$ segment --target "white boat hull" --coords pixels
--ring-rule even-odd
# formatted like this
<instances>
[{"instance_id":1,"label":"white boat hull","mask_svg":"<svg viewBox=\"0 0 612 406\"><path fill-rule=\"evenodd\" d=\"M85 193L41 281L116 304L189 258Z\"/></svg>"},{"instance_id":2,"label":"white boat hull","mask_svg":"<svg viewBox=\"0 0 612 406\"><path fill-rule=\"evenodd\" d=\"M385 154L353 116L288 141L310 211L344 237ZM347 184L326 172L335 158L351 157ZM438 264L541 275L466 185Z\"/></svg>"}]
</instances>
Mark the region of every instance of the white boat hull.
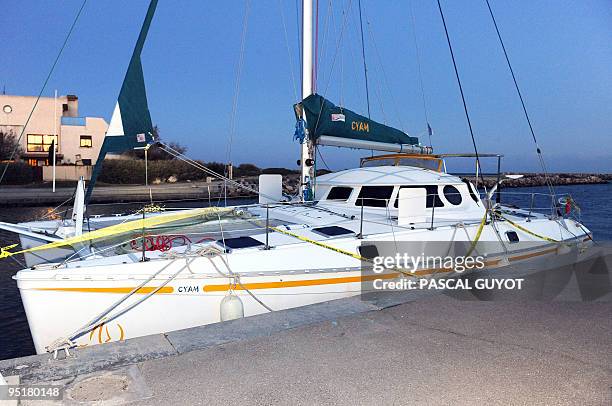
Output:
<instances>
[{"instance_id":1,"label":"white boat hull","mask_svg":"<svg viewBox=\"0 0 612 406\"><path fill-rule=\"evenodd\" d=\"M110 319L101 319L105 323L73 340L79 346L87 346L221 322L220 307L222 299L230 293L229 278L209 273L209 260L198 258L189 266L194 273L186 272L165 285L174 268L154 279L118 307L123 309L142 300L156 289L161 289L133 308ZM101 276L95 276L95 272L84 275L74 275L78 270L72 269L72 275L62 277L59 273L54 279L44 278L36 279L18 274L18 284L37 353L45 353L49 345L59 338L68 336L104 311L146 280L138 269L151 263L132 264L133 274L125 268L121 275L99 269ZM280 310L359 295L362 291L362 274L359 267L359 262L340 257L347 266L303 271L253 272L252 267L233 270L241 275L240 280L260 301L273 310ZM506 261L489 258L491 265L486 268L499 271L508 266L508 258L512 264L520 263L521 274L514 273L514 277L531 273L547 267L575 263L581 252L576 248L561 255L554 246L543 245L528 252L510 254ZM238 284L231 289L243 302L245 318L269 311L254 299ZM430 272L429 277L458 277L455 273L440 273ZM322 263L333 261L321 254ZM185 260L179 260L175 267L183 266ZM415 297L424 292L415 290ZM290 257L295 254L284 253Z\"/></svg>"}]
</instances>

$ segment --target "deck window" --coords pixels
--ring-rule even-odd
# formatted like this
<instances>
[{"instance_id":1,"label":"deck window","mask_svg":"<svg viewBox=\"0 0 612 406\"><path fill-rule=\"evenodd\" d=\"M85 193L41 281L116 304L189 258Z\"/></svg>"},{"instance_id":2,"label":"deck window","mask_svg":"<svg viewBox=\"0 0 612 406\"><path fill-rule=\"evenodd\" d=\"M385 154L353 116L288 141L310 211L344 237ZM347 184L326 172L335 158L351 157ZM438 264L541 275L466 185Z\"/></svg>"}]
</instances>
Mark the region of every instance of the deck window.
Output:
<instances>
[{"instance_id":1,"label":"deck window","mask_svg":"<svg viewBox=\"0 0 612 406\"><path fill-rule=\"evenodd\" d=\"M247 236L242 236L244 237L239 237L222 239L217 241L220 245L224 246L229 249L251 248L264 245L265 244L251 237Z\"/></svg>"},{"instance_id":2,"label":"deck window","mask_svg":"<svg viewBox=\"0 0 612 406\"><path fill-rule=\"evenodd\" d=\"M519 238L518 234L514 231L507 231L506 234L507 237L509 242L514 243L519 242Z\"/></svg>"},{"instance_id":3,"label":"deck window","mask_svg":"<svg viewBox=\"0 0 612 406\"><path fill-rule=\"evenodd\" d=\"M449 185L447 185L443 187L443 192L444 196L449 203L456 206L461 204L462 202L462 197L460 192L455 186Z\"/></svg>"},{"instance_id":4,"label":"deck window","mask_svg":"<svg viewBox=\"0 0 612 406\"><path fill-rule=\"evenodd\" d=\"M444 207L444 204L440 198L438 194L438 189L437 185L422 185L414 186L400 186L400 189L407 188L426 188L426 208L438 207ZM398 206L398 199L396 199L394 205L396 209Z\"/></svg>"},{"instance_id":5,"label":"deck window","mask_svg":"<svg viewBox=\"0 0 612 406\"><path fill-rule=\"evenodd\" d=\"M328 226L324 227L321 227L313 228L312 231L323 235L327 237L331 237L345 235L354 234L354 232L348 229L338 226Z\"/></svg>"},{"instance_id":6,"label":"deck window","mask_svg":"<svg viewBox=\"0 0 612 406\"><path fill-rule=\"evenodd\" d=\"M394 187L392 186L363 186L360 191L355 204L356 206L375 207L386 207L391 197Z\"/></svg>"},{"instance_id":7,"label":"deck window","mask_svg":"<svg viewBox=\"0 0 612 406\"><path fill-rule=\"evenodd\" d=\"M336 186L337 187L332 187L327 196L326 199L329 200L344 201L348 200L353 190L354 189L350 187L346 187Z\"/></svg>"}]
</instances>

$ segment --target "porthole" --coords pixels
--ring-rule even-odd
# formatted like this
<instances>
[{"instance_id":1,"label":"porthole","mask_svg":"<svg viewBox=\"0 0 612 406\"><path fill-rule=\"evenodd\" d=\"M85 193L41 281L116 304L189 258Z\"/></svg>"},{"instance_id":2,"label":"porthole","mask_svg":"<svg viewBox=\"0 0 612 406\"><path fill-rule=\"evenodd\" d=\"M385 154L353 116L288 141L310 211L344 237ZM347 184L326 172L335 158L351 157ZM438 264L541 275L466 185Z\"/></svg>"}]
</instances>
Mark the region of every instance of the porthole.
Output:
<instances>
[{"instance_id":1,"label":"porthole","mask_svg":"<svg viewBox=\"0 0 612 406\"><path fill-rule=\"evenodd\" d=\"M450 185L446 185L443 189L443 194L447 201L453 205L460 205L462 202L462 197L460 191L454 186Z\"/></svg>"}]
</instances>

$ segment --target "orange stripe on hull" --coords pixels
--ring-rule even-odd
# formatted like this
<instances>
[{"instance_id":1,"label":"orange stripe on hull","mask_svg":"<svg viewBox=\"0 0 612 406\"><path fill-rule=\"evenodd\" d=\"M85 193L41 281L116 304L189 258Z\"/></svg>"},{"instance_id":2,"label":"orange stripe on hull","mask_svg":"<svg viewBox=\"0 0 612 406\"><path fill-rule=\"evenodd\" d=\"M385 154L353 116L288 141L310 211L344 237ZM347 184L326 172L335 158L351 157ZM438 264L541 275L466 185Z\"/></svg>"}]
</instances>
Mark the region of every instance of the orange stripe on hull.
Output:
<instances>
[{"instance_id":1,"label":"orange stripe on hull","mask_svg":"<svg viewBox=\"0 0 612 406\"><path fill-rule=\"evenodd\" d=\"M398 272L378 274L373 275L329 278L309 279L289 281L265 282L258 282L241 284L226 284L204 285L203 292L215 292L226 291L231 288L235 290L243 290L270 289L311 286L329 285L370 281L378 279L393 279L398 277L402 274ZM126 294L132 291L134 287L95 288L79 287L59 287L57 288L36 288L36 290L73 292ZM547 254L555 252L556 248L510 257L508 261L517 261L533 257ZM438 273L447 273L452 271L452 269L424 269L411 273L405 273L409 276L421 276L432 275ZM170 286L166 286L159 289L155 294L169 294L174 293L174 288ZM157 287L142 287L135 293L140 294L147 294L154 291ZM499 259L485 260L485 266L497 266L502 260Z\"/></svg>"}]
</instances>

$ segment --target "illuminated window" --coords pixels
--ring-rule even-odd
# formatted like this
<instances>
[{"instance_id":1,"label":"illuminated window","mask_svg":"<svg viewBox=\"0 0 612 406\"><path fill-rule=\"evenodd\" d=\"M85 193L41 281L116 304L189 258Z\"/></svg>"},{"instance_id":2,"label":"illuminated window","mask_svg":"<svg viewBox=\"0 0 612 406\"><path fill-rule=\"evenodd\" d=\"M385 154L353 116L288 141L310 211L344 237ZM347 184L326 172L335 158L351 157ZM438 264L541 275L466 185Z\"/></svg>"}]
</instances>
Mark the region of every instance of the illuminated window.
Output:
<instances>
[{"instance_id":1,"label":"illuminated window","mask_svg":"<svg viewBox=\"0 0 612 406\"><path fill-rule=\"evenodd\" d=\"M80 138L80 147L85 148L91 148L92 146L92 136L88 135L81 135Z\"/></svg>"},{"instance_id":2,"label":"illuminated window","mask_svg":"<svg viewBox=\"0 0 612 406\"><path fill-rule=\"evenodd\" d=\"M46 159L41 159L31 158L27 160L28 165L36 167L37 166L41 166L48 165L48 160Z\"/></svg>"},{"instance_id":3,"label":"illuminated window","mask_svg":"<svg viewBox=\"0 0 612 406\"><path fill-rule=\"evenodd\" d=\"M27 152L48 152L52 142L57 136L53 135L31 134L27 134ZM57 149L57 140L56 142L56 151Z\"/></svg>"}]
</instances>

